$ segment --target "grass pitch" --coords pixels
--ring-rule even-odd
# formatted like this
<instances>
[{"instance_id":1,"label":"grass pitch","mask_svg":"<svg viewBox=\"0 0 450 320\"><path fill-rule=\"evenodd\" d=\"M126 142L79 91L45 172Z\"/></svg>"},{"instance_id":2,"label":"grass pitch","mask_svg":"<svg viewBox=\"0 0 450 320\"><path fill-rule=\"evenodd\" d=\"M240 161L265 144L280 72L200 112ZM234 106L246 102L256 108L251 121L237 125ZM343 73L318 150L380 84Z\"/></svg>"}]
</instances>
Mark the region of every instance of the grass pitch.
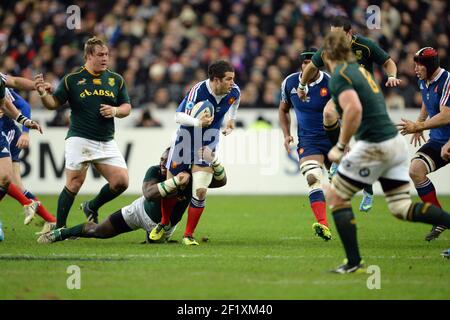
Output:
<instances>
[{"instance_id":1,"label":"grass pitch","mask_svg":"<svg viewBox=\"0 0 450 320\"><path fill-rule=\"evenodd\" d=\"M438 240L429 243L423 240L430 227L423 224L402 222L389 215L384 199L377 196L374 208L368 214L355 211L358 224L359 245L366 265L378 265L381 271L381 289L368 290L367 281L370 274L350 275L327 274L328 269L335 267L343 261L344 253L330 214L329 218L334 239L326 243L314 235L311 226L314 221L306 196L211 196L196 232L196 238L207 237L211 239L197 247L187 247L180 244L140 244L144 239L144 231L140 230L107 240L81 239L39 246L33 233L40 230L41 219L37 216L29 226L23 226L23 217L20 205L7 197L0 205L0 219L3 223L6 240L0 243L0 299L240 299L450 299L450 260L440 258L440 252L450 246L450 231L446 231ZM81 274L81 289L69 290L65 284L69 276L67 270L70 265L80 266ZM103 218L136 198L132 196L124 196L104 206L99 214ZM85 220L78 206L87 196L78 196L67 221L70 227ZM57 196L44 197L40 199L52 213L56 211ZM186 220L186 214L173 238L180 241ZM450 197L440 197L443 207L450 211ZM355 198L354 209L358 205L360 198Z\"/></svg>"}]
</instances>

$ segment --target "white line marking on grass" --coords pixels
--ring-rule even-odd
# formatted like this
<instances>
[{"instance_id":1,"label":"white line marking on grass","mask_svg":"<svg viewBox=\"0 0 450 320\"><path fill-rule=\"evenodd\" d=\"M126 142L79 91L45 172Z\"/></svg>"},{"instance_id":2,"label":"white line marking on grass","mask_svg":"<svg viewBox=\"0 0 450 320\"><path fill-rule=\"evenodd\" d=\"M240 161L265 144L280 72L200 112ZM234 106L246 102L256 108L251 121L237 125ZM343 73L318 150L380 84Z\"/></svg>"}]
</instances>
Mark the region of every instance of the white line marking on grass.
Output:
<instances>
[{"instance_id":1,"label":"white line marking on grass","mask_svg":"<svg viewBox=\"0 0 450 320\"><path fill-rule=\"evenodd\" d=\"M75 260L79 259L104 260L109 259L113 260L148 259L182 258L188 259L205 258L220 258L257 259L279 260L298 259L311 259L311 256L303 255L290 256L286 255L272 255L268 254L264 255L247 255L201 254L185 253L177 254L162 254L158 253L154 254L98 254L94 253L78 254L58 254L54 253L47 255L17 254L0 254L0 260L11 260L15 259L20 260L37 260L41 259L68 260L72 259ZM403 257L399 256L374 256L366 255L365 259L376 260L428 260L438 257L438 255L432 256L407 256ZM313 257L316 259L334 259L339 257L332 255L318 255Z\"/></svg>"}]
</instances>

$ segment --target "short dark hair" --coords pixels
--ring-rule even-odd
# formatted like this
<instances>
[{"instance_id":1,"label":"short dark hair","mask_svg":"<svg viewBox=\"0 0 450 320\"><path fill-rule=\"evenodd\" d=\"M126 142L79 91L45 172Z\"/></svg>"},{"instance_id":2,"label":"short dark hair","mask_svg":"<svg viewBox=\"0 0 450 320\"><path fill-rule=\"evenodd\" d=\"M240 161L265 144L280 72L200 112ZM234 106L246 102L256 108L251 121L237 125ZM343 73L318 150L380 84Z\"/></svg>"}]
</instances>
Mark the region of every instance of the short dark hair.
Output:
<instances>
[{"instance_id":1,"label":"short dark hair","mask_svg":"<svg viewBox=\"0 0 450 320\"><path fill-rule=\"evenodd\" d=\"M208 76L211 81L216 77L220 79L224 78L226 72L235 72L233 67L228 61L224 60L218 60L211 63L208 68Z\"/></svg>"},{"instance_id":2,"label":"short dark hair","mask_svg":"<svg viewBox=\"0 0 450 320\"><path fill-rule=\"evenodd\" d=\"M345 32L348 33L352 27L351 24L351 22L348 17L344 16L340 15L342 16L334 16L331 20L330 25L333 27L342 27Z\"/></svg>"}]
</instances>

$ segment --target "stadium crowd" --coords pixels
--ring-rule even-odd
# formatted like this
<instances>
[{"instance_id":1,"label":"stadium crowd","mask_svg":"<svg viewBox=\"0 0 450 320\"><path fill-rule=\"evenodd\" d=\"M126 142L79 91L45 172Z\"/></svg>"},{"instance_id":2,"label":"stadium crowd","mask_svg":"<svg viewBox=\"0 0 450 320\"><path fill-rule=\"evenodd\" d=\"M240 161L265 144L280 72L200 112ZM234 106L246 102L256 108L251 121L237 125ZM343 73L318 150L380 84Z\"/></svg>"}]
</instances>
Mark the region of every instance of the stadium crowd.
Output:
<instances>
[{"instance_id":1,"label":"stadium crowd","mask_svg":"<svg viewBox=\"0 0 450 320\"><path fill-rule=\"evenodd\" d=\"M242 91L240 108L277 108L279 101L281 80L299 68L299 53L306 47L320 47L329 28L329 17L336 15L348 15L353 21L354 31L370 37L389 53L398 66L398 74L402 82L398 88L388 89L384 87L388 108L420 108L421 99L414 70L413 55L422 46L432 46L438 49L442 67L449 69L449 45L450 23L449 6L446 1L432 0L428 1L406 0L373 1L363 0L345 2L326 0L315 1L303 0L280 1L258 0L144 0L89 1L25 0L15 1L5 0L0 5L0 70L8 74L30 78L42 71L55 88L61 77L83 63L83 43L94 34L105 39L110 47L111 68L124 76L133 107L143 109L140 126L156 126L161 125L151 117L161 108L175 108L191 85L207 77L205 71L209 62L219 58L229 59L236 70L236 81ZM376 4L381 10L381 29L369 30L366 25L366 7ZM67 6L77 4L81 10L81 29L67 28ZM35 108L42 104L36 93L26 96ZM383 73L377 70L375 76L382 82Z\"/></svg>"}]
</instances>

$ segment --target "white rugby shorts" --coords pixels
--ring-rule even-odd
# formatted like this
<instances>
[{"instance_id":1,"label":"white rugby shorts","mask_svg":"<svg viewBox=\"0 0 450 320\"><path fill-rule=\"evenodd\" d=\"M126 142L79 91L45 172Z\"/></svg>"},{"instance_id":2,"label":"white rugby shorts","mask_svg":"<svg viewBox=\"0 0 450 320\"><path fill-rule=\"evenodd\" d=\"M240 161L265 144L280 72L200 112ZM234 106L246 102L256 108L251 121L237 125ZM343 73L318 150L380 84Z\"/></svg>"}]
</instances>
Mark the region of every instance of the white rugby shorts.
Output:
<instances>
[{"instance_id":1,"label":"white rugby shorts","mask_svg":"<svg viewBox=\"0 0 450 320\"><path fill-rule=\"evenodd\" d=\"M99 163L123 168L127 170L127 166L123 156L120 152L116 142L114 140L106 141L97 141L79 137L69 137L65 143L65 167L70 170L77 170L87 169L90 163Z\"/></svg>"},{"instance_id":2,"label":"white rugby shorts","mask_svg":"<svg viewBox=\"0 0 450 320\"><path fill-rule=\"evenodd\" d=\"M157 226L157 222L152 221L145 211L144 206L145 197L142 196L136 200L129 205L124 207L121 209L122 215L125 221L130 228L134 230L141 228L147 231L147 232L151 232L152 229ZM165 236L168 238L172 235L176 228L176 226L172 226L169 230L165 232Z\"/></svg>"},{"instance_id":3,"label":"white rugby shorts","mask_svg":"<svg viewBox=\"0 0 450 320\"><path fill-rule=\"evenodd\" d=\"M356 181L371 185L380 178L402 181L409 181L409 155L407 143L402 135L398 134L396 136L388 140L378 143L362 141L357 141L348 154L344 155L338 168L338 172Z\"/></svg>"}]
</instances>

